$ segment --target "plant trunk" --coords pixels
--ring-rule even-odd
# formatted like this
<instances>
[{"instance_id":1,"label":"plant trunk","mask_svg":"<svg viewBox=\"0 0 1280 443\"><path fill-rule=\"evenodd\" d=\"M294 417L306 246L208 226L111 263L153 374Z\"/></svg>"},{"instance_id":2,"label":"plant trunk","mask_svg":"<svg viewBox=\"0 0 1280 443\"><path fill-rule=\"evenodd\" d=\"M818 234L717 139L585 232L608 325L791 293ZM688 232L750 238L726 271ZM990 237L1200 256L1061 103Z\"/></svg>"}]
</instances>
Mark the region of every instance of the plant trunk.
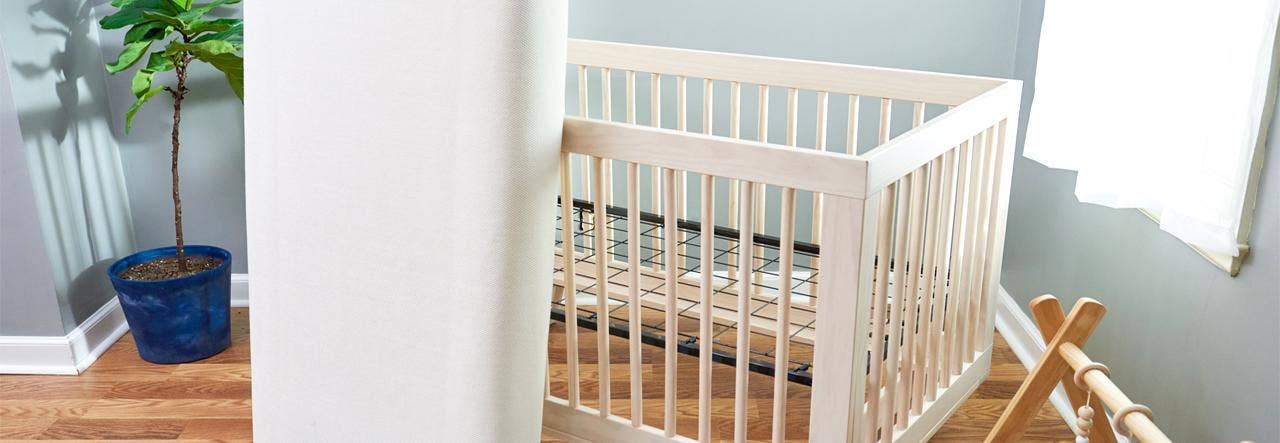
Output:
<instances>
[{"instance_id":1,"label":"plant trunk","mask_svg":"<svg viewBox=\"0 0 1280 443\"><path fill-rule=\"evenodd\" d=\"M188 65L191 56L184 54L181 62L176 66L177 86L175 90L171 90L174 100L174 108L172 130L171 170L172 192L172 198L174 206L174 217L177 261L180 271L187 271L188 267L185 255L182 219L182 208L179 187L179 130L181 118L181 106L186 92L185 83Z\"/></svg>"}]
</instances>

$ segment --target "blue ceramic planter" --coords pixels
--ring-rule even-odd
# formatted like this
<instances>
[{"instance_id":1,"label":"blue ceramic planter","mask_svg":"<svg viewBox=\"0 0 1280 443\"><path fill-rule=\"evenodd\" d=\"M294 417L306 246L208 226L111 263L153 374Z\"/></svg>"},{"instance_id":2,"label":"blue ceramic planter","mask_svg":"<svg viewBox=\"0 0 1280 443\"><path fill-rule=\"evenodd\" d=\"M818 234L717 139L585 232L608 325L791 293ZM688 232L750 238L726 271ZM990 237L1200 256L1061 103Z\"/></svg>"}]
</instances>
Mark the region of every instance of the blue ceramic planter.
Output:
<instances>
[{"instance_id":1,"label":"blue ceramic planter","mask_svg":"<svg viewBox=\"0 0 1280 443\"><path fill-rule=\"evenodd\" d=\"M156 258L176 255L176 247L151 249L133 254L117 261L109 267L108 274L117 294L141 357L148 362L165 364L195 361L217 354L230 345L230 276L231 254L226 250L212 246L188 245L183 249L188 256L206 256L223 260L218 267L189 276L166 280L145 281L121 279L120 274L130 267Z\"/></svg>"}]
</instances>

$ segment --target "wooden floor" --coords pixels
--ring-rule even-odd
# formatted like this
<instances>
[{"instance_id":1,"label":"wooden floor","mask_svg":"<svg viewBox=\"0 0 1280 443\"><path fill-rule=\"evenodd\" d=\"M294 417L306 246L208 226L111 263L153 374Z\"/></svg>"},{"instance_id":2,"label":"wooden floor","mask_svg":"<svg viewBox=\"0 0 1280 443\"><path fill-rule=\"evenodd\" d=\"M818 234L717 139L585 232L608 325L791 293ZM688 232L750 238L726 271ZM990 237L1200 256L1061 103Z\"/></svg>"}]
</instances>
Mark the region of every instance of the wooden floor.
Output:
<instances>
[{"instance_id":1,"label":"wooden floor","mask_svg":"<svg viewBox=\"0 0 1280 443\"><path fill-rule=\"evenodd\" d=\"M124 336L81 376L24 376L0 375L0 439L223 440L251 440L251 425L248 310L233 310L233 343L227 351L203 361L177 365L152 365L139 359L131 335ZM997 337L991 376L932 440L940 442L967 442L981 440L1014 393L1026 373L1001 338ZM678 383L680 403L678 421L681 433L693 433L696 422L696 359L681 356ZM770 378L754 374L750 381L753 418L765 426L750 428L750 439L769 439L767 412L772 393ZM1071 441L1071 432L1047 403L1026 434L1025 441ZM661 418L661 351L655 348L646 350L644 362L655 380L645 380L646 422ZM732 399L719 398L713 402L716 437L730 437L732 422ZM550 345L553 379L563 368L563 325L553 325ZM794 415L807 415L808 389L795 384L789 391ZM591 404L596 394L593 374L583 369L583 402ZM788 422L789 438L803 438L807 431L804 419ZM614 369L614 392L626 393L625 366ZM582 330L584 364L594 348L593 331ZM732 392L731 382L713 386L718 398ZM613 338L611 352L626 353L625 340ZM716 374L732 375L731 367L717 364ZM563 394L566 385L553 383L552 390ZM629 407L627 400L615 400L615 408Z\"/></svg>"}]
</instances>

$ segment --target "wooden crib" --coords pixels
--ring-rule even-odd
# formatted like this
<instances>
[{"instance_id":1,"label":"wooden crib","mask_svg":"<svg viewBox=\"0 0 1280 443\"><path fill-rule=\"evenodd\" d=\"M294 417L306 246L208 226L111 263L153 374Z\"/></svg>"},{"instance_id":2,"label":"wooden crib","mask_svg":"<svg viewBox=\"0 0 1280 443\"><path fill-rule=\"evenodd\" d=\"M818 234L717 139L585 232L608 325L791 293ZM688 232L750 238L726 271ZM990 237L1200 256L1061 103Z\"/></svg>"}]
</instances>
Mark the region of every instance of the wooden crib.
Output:
<instances>
[{"instance_id":1,"label":"wooden crib","mask_svg":"<svg viewBox=\"0 0 1280 443\"><path fill-rule=\"evenodd\" d=\"M1000 274L1010 177L1021 90L1019 81L580 40L569 41L569 78L577 81L577 115L565 117L560 170L560 197L552 304L565 326L563 366L549 372L543 424L549 432L578 441L710 441L713 437L711 387L726 374L714 365L733 364L733 439L743 442L749 429L769 428L773 442L807 437L787 434L787 423L807 423L808 438L817 441L925 441L987 375L993 331L993 300ZM767 411L747 412L750 375L771 374L772 398ZM644 372L661 367L661 407L646 407ZM787 390L802 387L809 393L807 419ZM697 380L697 390L677 390L677 380ZM644 365L643 353L658 349L663 358ZM677 365L681 354L696 356L697 365ZM579 349L583 333L596 344L594 349ZM583 363L579 353L594 355L594 363ZM609 348L625 338L625 352ZM697 378L677 377L688 370Z\"/></svg>"}]
</instances>

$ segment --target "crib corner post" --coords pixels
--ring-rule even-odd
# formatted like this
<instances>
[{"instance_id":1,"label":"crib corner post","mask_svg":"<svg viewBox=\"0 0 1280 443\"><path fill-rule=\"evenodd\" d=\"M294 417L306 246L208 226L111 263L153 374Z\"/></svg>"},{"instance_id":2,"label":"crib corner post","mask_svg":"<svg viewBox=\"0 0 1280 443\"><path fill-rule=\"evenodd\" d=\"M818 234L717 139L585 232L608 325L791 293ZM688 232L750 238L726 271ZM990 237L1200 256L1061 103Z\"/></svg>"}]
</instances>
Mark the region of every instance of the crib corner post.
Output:
<instances>
[{"instance_id":1,"label":"crib corner post","mask_svg":"<svg viewBox=\"0 0 1280 443\"><path fill-rule=\"evenodd\" d=\"M820 234L824 244L842 246L824 249L820 256L818 270L817 324L814 345L814 377L810 415L810 441L861 441L868 427L863 421L866 389L867 350L869 337L871 296L875 240L882 194L877 192L863 199L828 194L823 196L824 204Z\"/></svg>"}]
</instances>

